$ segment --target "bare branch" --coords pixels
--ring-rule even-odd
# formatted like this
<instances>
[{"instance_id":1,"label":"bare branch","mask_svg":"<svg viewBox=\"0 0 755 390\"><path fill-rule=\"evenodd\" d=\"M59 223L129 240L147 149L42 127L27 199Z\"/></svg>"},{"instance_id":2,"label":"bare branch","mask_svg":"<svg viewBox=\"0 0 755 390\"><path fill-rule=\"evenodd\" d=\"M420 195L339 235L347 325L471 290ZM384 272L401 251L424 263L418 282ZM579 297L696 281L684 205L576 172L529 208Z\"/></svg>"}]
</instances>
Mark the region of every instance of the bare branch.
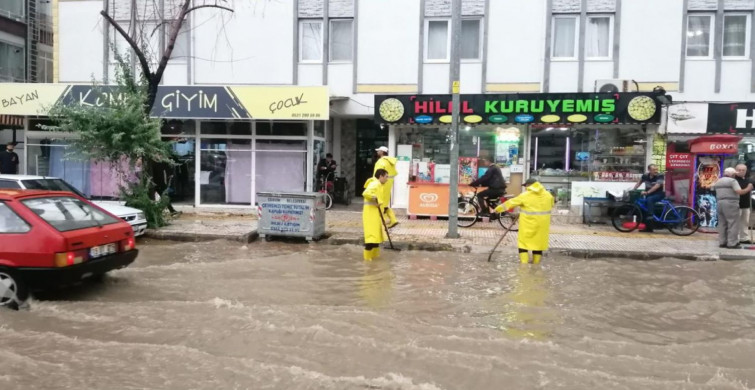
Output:
<instances>
[{"instance_id":1,"label":"bare branch","mask_svg":"<svg viewBox=\"0 0 755 390\"><path fill-rule=\"evenodd\" d=\"M201 8L216 8L224 10L231 12L234 12L234 10L230 8L214 4L209 4L211 5L201 5L193 7L187 10L186 13L187 14Z\"/></svg>"},{"instance_id":2,"label":"bare branch","mask_svg":"<svg viewBox=\"0 0 755 390\"><path fill-rule=\"evenodd\" d=\"M136 41L121 27L119 23L114 20L108 13L103 10L100 13L118 32L127 42L134 52L146 77L150 77L151 73L149 68L149 64L142 50L138 45Z\"/></svg>"}]
</instances>

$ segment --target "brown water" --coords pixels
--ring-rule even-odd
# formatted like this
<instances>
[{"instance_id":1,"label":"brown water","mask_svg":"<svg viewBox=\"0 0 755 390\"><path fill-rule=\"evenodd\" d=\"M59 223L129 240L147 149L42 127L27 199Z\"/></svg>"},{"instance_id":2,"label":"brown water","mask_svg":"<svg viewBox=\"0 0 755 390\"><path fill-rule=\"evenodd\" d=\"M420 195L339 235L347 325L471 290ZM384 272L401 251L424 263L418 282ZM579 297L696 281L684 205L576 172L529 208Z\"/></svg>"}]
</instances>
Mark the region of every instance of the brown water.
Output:
<instances>
[{"instance_id":1,"label":"brown water","mask_svg":"<svg viewBox=\"0 0 755 390\"><path fill-rule=\"evenodd\" d=\"M226 242L190 244L154 243L144 245L137 263L99 282L41 296L32 302L30 311L0 311L0 389L531 389L742 389L755 387L755 262L719 262L592 260L548 257L541 266L518 266L513 254L499 256L495 263L484 262L485 255L418 252L385 252L382 260L371 263L361 262L361 248L258 242L248 247Z\"/></svg>"}]
</instances>

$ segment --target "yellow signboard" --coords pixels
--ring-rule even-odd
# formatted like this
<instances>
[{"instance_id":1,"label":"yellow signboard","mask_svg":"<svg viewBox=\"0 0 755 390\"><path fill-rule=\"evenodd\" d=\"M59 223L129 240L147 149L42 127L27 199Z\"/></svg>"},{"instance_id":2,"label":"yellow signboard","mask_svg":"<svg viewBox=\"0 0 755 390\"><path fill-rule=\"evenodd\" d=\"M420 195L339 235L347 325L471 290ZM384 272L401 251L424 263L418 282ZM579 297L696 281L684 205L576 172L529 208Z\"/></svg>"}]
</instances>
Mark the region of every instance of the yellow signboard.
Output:
<instances>
[{"instance_id":1,"label":"yellow signboard","mask_svg":"<svg viewBox=\"0 0 755 390\"><path fill-rule=\"evenodd\" d=\"M216 86L160 86L152 113L153 117L188 119L244 119L285 120L329 120L329 97L327 87L271 86L234 86L230 87ZM111 102L121 98L116 86L99 86L95 88L90 85L0 83L0 115L46 115L48 109L55 104L76 105L94 107L106 106Z\"/></svg>"}]
</instances>

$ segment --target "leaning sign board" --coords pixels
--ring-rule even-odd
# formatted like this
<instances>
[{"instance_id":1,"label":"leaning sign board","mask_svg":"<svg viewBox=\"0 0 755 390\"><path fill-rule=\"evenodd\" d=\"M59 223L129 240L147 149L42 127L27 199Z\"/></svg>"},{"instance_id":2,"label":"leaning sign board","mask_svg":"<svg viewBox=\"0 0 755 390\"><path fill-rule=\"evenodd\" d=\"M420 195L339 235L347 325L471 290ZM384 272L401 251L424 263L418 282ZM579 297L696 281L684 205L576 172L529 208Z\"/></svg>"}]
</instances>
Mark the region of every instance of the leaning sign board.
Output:
<instances>
[{"instance_id":1,"label":"leaning sign board","mask_svg":"<svg viewBox=\"0 0 755 390\"><path fill-rule=\"evenodd\" d=\"M460 120L465 123L538 124L615 124L660 123L661 112L660 105L654 93L534 93L530 94L480 94L460 95ZM393 124L447 124L451 122L452 107L451 95L376 95L375 100L375 118L382 123Z\"/></svg>"},{"instance_id":2,"label":"leaning sign board","mask_svg":"<svg viewBox=\"0 0 755 390\"><path fill-rule=\"evenodd\" d=\"M258 204L258 234L263 238L268 239L273 236L303 237L309 241L321 238L325 233L325 194L317 192L259 192L256 197Z\"/></svg>"},{"instance_id":3,"label":"leaning sign board","mask_svg":"<svg viewBox=\"0 0 755 390\"><path fill-rule=\"evenodd\" d=\"M160 86L151 114L155 117L185 119L253 119L276 120L329 120L329 96L327 87L271 86ZM105 107L111 102L123 98L117 86L100 86L69 84L0 83L0 115L44 116L54 104L77 105L91 107Z\"/></svg>"}]
</instances>

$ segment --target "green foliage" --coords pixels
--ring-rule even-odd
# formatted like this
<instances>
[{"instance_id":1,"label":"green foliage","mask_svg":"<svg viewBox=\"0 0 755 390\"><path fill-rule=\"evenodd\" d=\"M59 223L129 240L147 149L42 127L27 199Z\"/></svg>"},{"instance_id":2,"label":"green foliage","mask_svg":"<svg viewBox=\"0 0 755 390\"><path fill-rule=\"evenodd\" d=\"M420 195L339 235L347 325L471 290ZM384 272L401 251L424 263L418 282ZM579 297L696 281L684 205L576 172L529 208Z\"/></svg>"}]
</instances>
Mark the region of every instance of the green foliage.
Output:
<instances>
[{"instance_id":1,"label":"green foliage","mask_svg":"<svg viewBox=\"0 0 755 390\"><path fill-rule=\"evenodd\" d=\"M105 88L93 82L93 92L99 96L109 96L104 105L98 107L58 103L49 109L49 115L55 126L41 126L44 130L74 133L78 136L72 139L65 158L110 163L117 170L120 177L131 177L136 167L137 161L142 161L143 172L139 180L128 181L127 187L121 189L123 198L129 206L137 208L145 212L150 228L165 226L163 213L168 203L168 198L164 197L159 201L152 200L150 196L154 187L147 173L152 162L163 161L170 161L171 145L161 139L161 120L147 116L144 109L147 99L147 80L142 77L138 81L129 65L130 60L117 55L116 77L117 85ZM128 166L119 163L124 160L129 162Z\"/></svg>"}]
</instances>

